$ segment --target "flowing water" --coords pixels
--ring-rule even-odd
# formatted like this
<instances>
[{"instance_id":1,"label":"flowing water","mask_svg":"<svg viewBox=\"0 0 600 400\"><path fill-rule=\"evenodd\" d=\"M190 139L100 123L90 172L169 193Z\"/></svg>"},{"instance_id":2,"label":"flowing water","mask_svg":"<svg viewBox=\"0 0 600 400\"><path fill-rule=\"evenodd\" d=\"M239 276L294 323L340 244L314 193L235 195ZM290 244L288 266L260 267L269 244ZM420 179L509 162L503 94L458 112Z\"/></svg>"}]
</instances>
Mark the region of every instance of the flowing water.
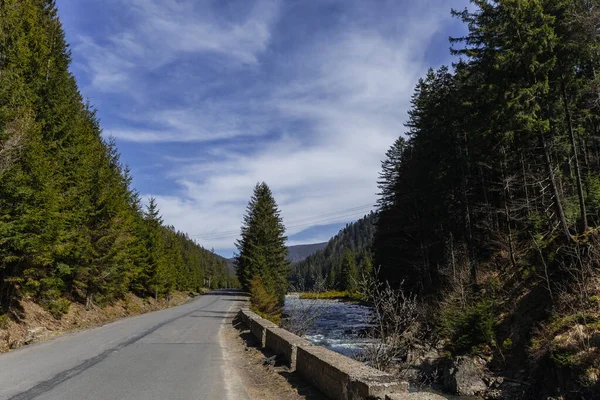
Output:
<instances>
[{"instance_id":1,"label":"flowing water","mask_svg":"<svg viewBox=\"0 0 600 400\"><path fill-rule=\"evenodd\" d=\"M323 346L331 350L350 357L356 357L365 346L369 344L369 339L365 338L363 333L371 326L372 316L372 310L367 306L360 304L335 300L322 300L300 299L297 294L287 295L285 301L284 314L296 314L308 311L308 315L315 315L316 317L304 336L308 340L314 344ZM477 397L453 396L443 395L448 399L472 400L481 398Z\"/></svg>"},{"instance_id":2,"label":"flowing water","mask_svg":"<svg viewBox=\"0 0 600 400\"><path fill-rule=\"evenodd\" d=\"M301 310L310 310L311 316L314 310L316 318L305 334L305 338L313 343L350 357L355 356L369 341L363 335L364 331L370 326L371 315L371 309L365 305L334 300L320 300L300 299L298 295L287 295L285 304L284 313L293 314Z\"/></svg>"}]
</instances>

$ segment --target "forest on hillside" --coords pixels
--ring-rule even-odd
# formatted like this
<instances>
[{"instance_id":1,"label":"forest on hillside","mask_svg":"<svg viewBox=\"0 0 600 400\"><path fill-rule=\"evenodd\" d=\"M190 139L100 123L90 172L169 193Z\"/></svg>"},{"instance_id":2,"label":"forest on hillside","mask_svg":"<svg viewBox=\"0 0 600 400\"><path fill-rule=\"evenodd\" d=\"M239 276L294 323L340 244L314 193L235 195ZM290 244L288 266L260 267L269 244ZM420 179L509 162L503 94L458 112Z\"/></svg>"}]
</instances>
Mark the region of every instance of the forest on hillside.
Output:
<instances>
[{"instance_id":1,"label":"forest on hillside","mask_svg":"<svg viewBox=\"0 0 600 400\"><path fill-rule=\"evenodd\" d=\"M594 398L600 391L600 349L596 338L600 327L600 235L600 82L597 72L600 65L599 39L600 11L598 1L574 0L473 0L471 10L453 12L469 29L464 37L450 39L457 62L452 66L429 71L416 87L405 134L399 137L386 155L379 184L381 189L373 248L375 266L381 267L379 277L417 295L422 306L421 334L441 340L449 356L476 355L486 358L488 367L514 379L533 383L528 399L546 394L575 398Z\"/></svg>"},{"instance_id":2,"label":"forest on hillside","mask_svg":"<svg viewBox=\"0 0 600 400\"><path fill-rule=\"evenodd\" d=\"M301 261L292 265L291 272L291 279L293 288L298 291L347 290L353 291L356 287L356 282L363 272L369 273L372 269L371 254L372 243L375 227L376 214L372 212L357 221L348 224L329 240L324 249L320 250Z\"/></svg>"},{"instance_id":3,"label":"forest on hillside","mask_svg":"<svg viewBox=\"0 0 600 400\"><path fill-rule=\"evenodd\" d=\"M94 107L83 99L69 67L72 58L53 0L6 0L0 2L0 141L0 314L14 309L22 297L32 297L58 317L68 310L70 302L104 305L133 292L141 296L163 297L175 290L198 290L204 286L218 287L233 284L224 261L182 233L164 224L153 198L146 207L134 188L129 170L121 161L114 140L104 138Z\"/></svg>"}]
</instances>

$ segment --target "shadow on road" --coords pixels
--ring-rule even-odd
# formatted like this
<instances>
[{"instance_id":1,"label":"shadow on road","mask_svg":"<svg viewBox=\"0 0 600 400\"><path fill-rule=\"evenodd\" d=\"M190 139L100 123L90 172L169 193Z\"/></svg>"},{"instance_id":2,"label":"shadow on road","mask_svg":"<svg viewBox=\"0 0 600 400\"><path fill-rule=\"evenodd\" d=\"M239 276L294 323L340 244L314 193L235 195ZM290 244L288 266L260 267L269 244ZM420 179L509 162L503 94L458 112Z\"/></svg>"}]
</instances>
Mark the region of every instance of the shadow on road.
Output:
<instances>
[{"instance_id":1,"label":"shadow on road","mask_svg":"<svg viewBox=\"0 0 600 400\"><path fill-rule=\"evenodd\" d=\"M204 293L203 296L227 296L246 297L250 297L249 293L243 292L242 290L236 289L217 289L210 292ZM234 301L233 298L232 301Z\"/></svg>"}]
</instances>

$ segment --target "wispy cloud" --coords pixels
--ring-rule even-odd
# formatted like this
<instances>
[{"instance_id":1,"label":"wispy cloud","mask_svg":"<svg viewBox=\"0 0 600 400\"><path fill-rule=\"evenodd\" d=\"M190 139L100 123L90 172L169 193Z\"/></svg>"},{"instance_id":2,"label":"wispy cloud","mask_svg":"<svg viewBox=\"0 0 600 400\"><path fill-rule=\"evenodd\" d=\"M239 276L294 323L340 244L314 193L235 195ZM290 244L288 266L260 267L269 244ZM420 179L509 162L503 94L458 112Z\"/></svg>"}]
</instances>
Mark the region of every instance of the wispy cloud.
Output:
<instances>
[{"instance_id":1,"label":"wispy cloud","mask_svg":"<svg viewBox=\"0 0 600 400\"><path fill-rule=\"evenodd\" d=\"M231 248L236 231L239 226L246 203L256 182L264 180L270 184L283 212L284 221L292 221L352 207L374 203L380 161L386 149L403 130L403 123L414 84L426 67L425 59L414 51L419 43L435 33L441 21L434 19L414 31L408 24L401 41L370 31L343 32L327 44L314 46L293 56L299 61L287 83L275 86L262 98L263 114L276 115L281 124L291 127L290 131L266 143L262 149L245 154L234 151L213 162L194 163L176 167L173 173L182 186L181 197L159 199L169 219L188 232L205 234L199 238L208 245L218 248ZM351 216L344 214L321 219L324 225L355 219L367 212L364 208ZM288 234L292 236L306 229L307 224L288 224ZM304 129L293 130L294 122L302 122ZM315 226L321 221L317 218L308 220ZM227 232L222 235L206 235L215 232ZM290 243L308 243L293 239ZM173 207L173 201L177 201L180 207Z\"/></svg>"},{"instance_id":2,"label":"wispy cloud","mask_svg":"<svg viewBox=\"0 0 600 400\"><path fill-rule=\"evenodd\" d=\"M335 0L293 3L270 1L238 2L239 7L227 7L220 3L167 0L125 0L125 5L133 14L132 25L101 44L83 36L79 43L93 90L121 93L120 99L133 107L117 109L104 123L106 132L118 138L125 147L164 146L159 159L168 166L142 193L157 196L165 221L199 238L203 245L230 252L254 184L264 180L271 186L288 225L292 243L307 242L293 236L310 227L347 222L367 212L369 207L346 213L335 212L375 203L377 176L384 153L396 137L404 132L403 125L414 85L430 64L426 56L429 44L450 26L449 7L461 8L467 0L444 0L371 2ZM155 181L176 182L176 190L165 191ZM326 239L331 230L324 230L309 237Z\"/></svg>"},{"instance_id":3,"label":"wispy cloud","mask_svg":"<svg viewBox=\"0 0 600 400\"><path fill-rule=\"evenodd\" d=\"M141 74L147 73L174 62L180 57L191 54L204 54L212 57L222 66L236 66L258 64L258 58L266 49L270 40L270 28L277 18L279 6L277 0L258 0L241 15L237 15L235 20L229 19L217 14L211 3L173 0L125 0L119 4L120 8L126 10L131 17L120 31L114 32L107 40L97 41L87 36L79 36L75 49L85 57L85 66L90 76L94 90L122 92L135 84L135 89L143 90L144 83L139 79Z\"/></svg>"}]
</instances>

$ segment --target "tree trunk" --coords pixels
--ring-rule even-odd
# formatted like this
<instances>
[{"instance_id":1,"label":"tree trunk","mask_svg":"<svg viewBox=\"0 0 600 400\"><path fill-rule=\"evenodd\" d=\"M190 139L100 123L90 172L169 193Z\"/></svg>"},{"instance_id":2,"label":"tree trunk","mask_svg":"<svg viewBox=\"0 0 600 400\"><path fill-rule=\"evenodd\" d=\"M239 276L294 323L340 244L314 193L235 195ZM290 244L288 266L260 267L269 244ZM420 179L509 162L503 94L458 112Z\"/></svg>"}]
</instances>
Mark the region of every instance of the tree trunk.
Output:
<instances>
[{"instance_id":1,"label":"tree trunk","mask_svg":"<svg viewBox=\"0 0 600 400\"><path fill-rule=\"evenodd\" d=\"M561 201L552 164L548 147L543 131L540 128L539 133L539 138L544 154L544 161L550 181L552 191L554 198L555 211L564 237L567 241L571 241L571 237Z\"/></svg>"},{"instance_id":2,"label":"tree trunk","mask_svg":"<svg viewBox=\"0 0 600 400\"><path fill-rule=\"evenodd\" d=\"M468 250L471 279L473 287L476 288L477 284L477 267L478 267L473 244L472 224L471 223L471 211L468 196L468 189L469 185L467 175L465 172L465 166L467 171L470 171L469 154L468 150L467 135L465 130L463 138L464 162L461 163L461 181L462 187L464 220L465 224Z\"/></svg>"},{"instance_id":3,"label":"tree trunk","mask_svg":"<svg viewBox=\"0 0 600 400\"><path fill-rule=\"evenodd\" d=\"M501 168L503 179L504 206L507 227L508 233L508 239L510 258L512 266L516 269L516 262L514 253L513 238L511 226L511 219L508 204L510 197L510 193L508 181L506 173L506 168L505 161L506 153L504 147L502 149L503 159L501 162Z\"/></svg>"},{"instance_id":4,"label":"tree trunk","mask_svg":"<svg viewBox=\"0 0 600 400\"><path fill-rule=\"evenodd\" d=\"M577 189L579 200L580 215L582 232L587 232L588 226L583 188L581 176L580 166L578 158L578 154L575 136L574 134L571 113L569 109L568 100L564 81L564 77L561 82L562 88L562 93L564 109L571 143L575 167Z\"/></svg>"},{"instance_id":5,"label":"tree trunk","mask_svg":"<svg viewBox=\"0 0 600 400\"><path fill-rule=\"evenodd\" d=\"M526 204L527 214L529 218L531 215L531 209L530 205L529 196L528 186L527 179L526 170L524 162L524 156L522 151L521 153L521 163L523 178L523 184L526 202Z\"/></svg>"},{"instance_id":6,"label":"tree trunk","mask_svg":"<svg viewBox=\"0 0 600 400\"><path fill-rule=\"evenodd\" d=\"M88 291L86 294L86 300L85 309L88 310L90 309L93 303L92 298L92 294Z\"/></svg>"}]
</instances>

